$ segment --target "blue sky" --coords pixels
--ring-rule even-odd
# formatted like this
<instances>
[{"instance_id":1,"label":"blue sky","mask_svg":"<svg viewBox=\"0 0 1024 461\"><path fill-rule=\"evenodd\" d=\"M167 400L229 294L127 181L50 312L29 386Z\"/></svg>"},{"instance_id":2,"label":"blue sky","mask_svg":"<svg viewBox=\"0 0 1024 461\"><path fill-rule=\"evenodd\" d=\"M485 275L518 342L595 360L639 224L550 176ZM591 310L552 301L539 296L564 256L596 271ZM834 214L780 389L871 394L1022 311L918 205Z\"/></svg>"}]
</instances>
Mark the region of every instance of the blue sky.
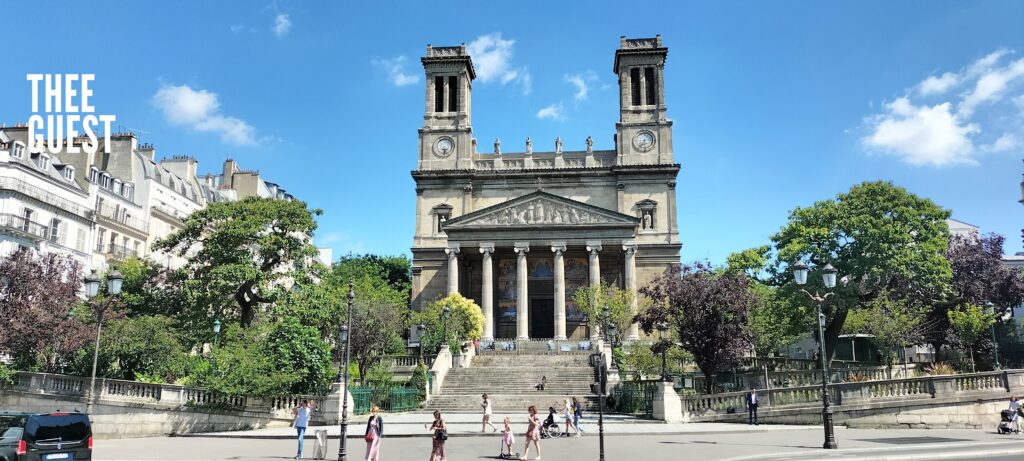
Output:
<instances>
[{"instance_id":1,"label":"blue sky","mask_svg":"<svg viewBox=\"0 0 1024 461\"><path fill-rule=\"evenodd\" d=\"M621 10L622 2L278 2L110 2L81 9L73 2L9 2L2 6L7 40L0 77L0 121L26 121L31 109L27 73L96 73L93 102L98 112L115 114L121 127L134 130L162 156L189 154L199 158L201 171L217 170L229 155L324 211L315 242L336 252L408 253L412 235L417 128L422 124L424 89L419 59L427 45L469 44L477 54L473 101L473 131L484 147L498 136L510 150L529 135L541 147L561 135L567 150L581 149L586 136L593 135L596 149L611 149L618 104L611 67L619 36L646 37L660 33L669 49L665 87L669 116L674 122L674 148L682 169L677 188L683 259L722 262L730 252L765 243L785 222L789 210L831 197L864 180L887 179L953 210L954 217L1008 237L1007 252L1021 251L1020 184L1024 147L1024 2L903 1L795 2L636 2L635 10Z\"/></svg>"}]
</instances>

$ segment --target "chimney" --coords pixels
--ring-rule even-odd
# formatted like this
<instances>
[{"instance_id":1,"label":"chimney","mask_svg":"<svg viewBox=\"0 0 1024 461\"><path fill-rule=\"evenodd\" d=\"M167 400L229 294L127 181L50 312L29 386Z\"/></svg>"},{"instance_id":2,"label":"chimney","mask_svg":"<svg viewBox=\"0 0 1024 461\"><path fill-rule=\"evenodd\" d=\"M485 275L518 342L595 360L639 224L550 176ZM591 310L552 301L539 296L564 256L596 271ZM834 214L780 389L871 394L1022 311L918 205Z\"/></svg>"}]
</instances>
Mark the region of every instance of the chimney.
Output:
<instances>
[{"instance_id":1,"label":"chimney","mask_svg":"<svg viewBox=\"0 0 1024 461\"><path fill-rule=\"evenodd\" d=\"M225 160L223 167L223 177L222 184L230 188L233 188L233 177L234 173L238 172L238 168L234 160L229 158Z\"/></svg>"}]
</instances>

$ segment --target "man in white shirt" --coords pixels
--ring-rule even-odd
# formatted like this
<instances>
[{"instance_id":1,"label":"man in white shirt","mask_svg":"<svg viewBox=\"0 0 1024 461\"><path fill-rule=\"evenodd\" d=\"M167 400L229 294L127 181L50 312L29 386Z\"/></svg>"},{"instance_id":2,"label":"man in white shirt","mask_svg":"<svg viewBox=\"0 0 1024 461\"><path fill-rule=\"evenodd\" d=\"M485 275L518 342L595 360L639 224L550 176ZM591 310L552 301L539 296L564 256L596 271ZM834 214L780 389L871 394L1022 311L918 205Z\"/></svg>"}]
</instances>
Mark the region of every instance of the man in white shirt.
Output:
<instances>
[{"instance_id":1,"label":"man in white shirt","mask_svg":"<svg viewBox=\"0 0 1024 461\"><path fill-rule=\"evenodd\" d=\"M1017 396L1011 396L1010 400L1009 409L1013 412L1013 416L1012 423L1014 430L1019 433L1020 431L1020 412L1019 414L1020 403Z\"/></svg>"},{"instance_id":2,"label":"man in white shirt","mask_svg":"<svg viewBox=\"0 0 1024 461\"><path fill-rule=\"evenodd\" d=\"M753 425L758 425L758 413L759 397L755 388L752 386L746 397L746 403L748 411L748 424Z\"/></svg>"},{"instance_id":3,"label":"man in white shirt","mask_svg":"<svg viewBox=\"0 0 1024 461\"><path fill-rule=\"evenodd\" d=\"M303 445L304 437L311 413L313 410L313 405L308 400L303 399L300 405L292 410L292 413L294 417L294 426L297 432L298 442L297 454L294 459L300 459L303 455Z\"/></svg>"}]
</instances>

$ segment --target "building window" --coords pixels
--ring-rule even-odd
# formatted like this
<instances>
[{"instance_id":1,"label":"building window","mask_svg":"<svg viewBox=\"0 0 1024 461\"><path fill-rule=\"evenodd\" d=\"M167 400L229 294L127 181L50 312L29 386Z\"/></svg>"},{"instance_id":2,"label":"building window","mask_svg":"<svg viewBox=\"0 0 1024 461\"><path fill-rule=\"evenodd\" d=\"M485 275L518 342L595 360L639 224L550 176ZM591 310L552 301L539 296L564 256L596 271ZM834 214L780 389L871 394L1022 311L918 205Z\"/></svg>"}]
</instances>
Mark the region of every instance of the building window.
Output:
<instances>
[{"instance_id":1,"label":"building window","mask_svg":"<svg viewBox=\"0 0 1024 461\"><path fill-rule=\"evenodd\" d=\"M655 70L653 67L645 68L646 99L646 105L655 105L658 103L657 96L657 79L655 75Z\"/></svg>"},{"instance_id":2,"label":"building window","mask_svg":"<svg viewBox=\"0 0 1024 461\"><path fill-rule=\"evenodd\" d=\"M88 178L90 182L95 183L99 180L98 179L99 173L97 168L95 167L90 167L89 171L89 175Z\"/></svg>"},{"instance_id":3,"label":"building window","mask_svg":"<svg viewBox=\"0 0 1024 461\"><path fill-rule=\"evenodd\" d=\"M109 174L105 173L101 174L100 186L105 189L109 189L110 187L111 182L111 178Z\"/></svg>"},{"instance_id":4,"label":"building window","mask_svg":"<svg viewBox=\"0 0 1024 461\"><path fill-rule=\"evenodd\" d=\"M22 231L25 232L29 232L30 225L33 213L33 210L28 208L24 208L23 212L23 216Z\"/></svg>"},{"instance_id":5,"label":"building window","mask_svg":"<svg viewBox=\"0 0 1024 461\"><path fill-rule=\"evenodd\" d=\"M132 199L133 197L133 188L131 185L125 184L123 189L123 195L125 198Z\"/></svg>"},{"instance_id":6,"label":"building window","mask_svg":"<svg viewBox=\"0 0 1024 461\"><path fill-rule=\"evenodd\" d=\"M115 178L112 183L111 190L116 193L120 193L122 183L120 179Z\"/></svg>"},{"instance_id":7,"label":"building window","mask_svg":"<svg viewBox=\"0 0 1024 461\"><path fill-rule=\"evenodd\" d=\"M49 156L45 155L40 155L38 159L38 167L43 170L47 170L49 168L50 164L50 160Z\"/></svg>"},{"instance_id":8,"label":"building window","mask_svg":"<svg viewBox=\"0 0 1024 461\"><path fill-rule=\"evenodd\" d=\"M458 80L458 76L450 76L448 79L448 95L449 97L448 112L458 112L458 87L459 89Z\"/></svg>"},{"instance_id":9,"label":"building window","mask_svg":"<svg viewBox=\"0 0 1024 461\"><path fill-rule=\"evenodd\" d=\"M25 146L19 142L15 142L13 146L13 149L14 157L20 159L24 158L24 156Z\"/></svg>"},{"instance_id":10,"label":"building window","mask_svg":"<svg viewBox=\"0 0 1024 461\"><path fill-rule=\"evenodd\" d=\"M49 239L52 242L57 242L59 237L61 220L54 218L51 221Z\"/></svg>"},{"instance_id":11,"label":"building window","mask_svg":"<svg viewBox=\"0 0 1024 461\"><path fill-rule=\"evenodd\" d=\"M106 230L102 228L98 230L97 236L96 247L96 251L102 253L105 240L105 236Z\"/></svg>"},{"instance_id":12,"label":"building window","mask_svg":"<svg viewBox=\"0 0 1024 461\"><path fill-rule=\"evenodd\" d=\"M65 179L69 181L73 181L74 179L74 168L69 166L65 166L64 171L63 171Z\"/></svg>"},{"instance_id":13,"label":"building window","mask_svg":"<svg viewBox=\"0 0 1024 461\"><path fill-rule=\"evenodd\" d=\"M640 69L638 68L631 68L630 73L631 97L632 105L637 106L642 104L641 100Z\"/></svg>"},{"instance_id":14,"label":"building window","mask_svg":"<svg viewBox=\"0 0 1024 461\"><path fill-rule=\"evenodd\" d=\"M434 112L444 112L444 81L445 81L443 76L435 76L434 85L434 93L435 97Z\"/></svg>"}]
</instances>

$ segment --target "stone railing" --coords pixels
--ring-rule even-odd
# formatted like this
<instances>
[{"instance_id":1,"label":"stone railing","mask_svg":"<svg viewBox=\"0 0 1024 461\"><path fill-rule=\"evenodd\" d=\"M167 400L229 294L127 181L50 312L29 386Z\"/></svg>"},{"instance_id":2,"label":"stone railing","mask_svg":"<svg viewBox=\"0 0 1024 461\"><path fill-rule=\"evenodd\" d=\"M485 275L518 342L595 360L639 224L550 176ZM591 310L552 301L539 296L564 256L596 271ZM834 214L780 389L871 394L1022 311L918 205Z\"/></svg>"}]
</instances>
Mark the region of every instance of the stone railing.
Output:
<instances>
[{"instance_id":1,"label":"stone railing","mask_svg":"<svg viewBox=\"0 0 1024 461\"><path fill-rule=\"evenodd\" d=\"M435 355L426 355L422 356L416 355L390 355L383 358L383 363L391 367L415 367L422 362L429 368L433 363L437 356Z\"/></svg>"},{"instance_id":2,"label":"stone railing","mask_svg":"<svg viewBox=\"0 0 1024 461\"><path fill-rule=\"evenodd\" d=\"M528 339L505 339L499 338L492 341L480 341L479 346L480 354L520 354L531 355L542 354L555 355L559 354L580 355L589 355L594 353L595 345L591 340L561 340L532 338Z\"/></svg>"},{"instance_id":3,"label":"stone railing","mask_svg":"<svg viewBox=\"0 0 1024 461\"><path fill-rule=\"evenodd\" d=\"M959 375L945 375L881 381L850 382L829 385L830 393L836 412L848 407L870 406L879 404L924 401L977 399L1002 399L1010 392L1024 393L1024 370L1005 370L1000 371ZM682 409L687 415L699 417L703 420L713 420L715 416L744 413L747 391L681 397ZM821 408L821 385L770 389L759 389L760 407L765 410L790 409L805 407Z\"/></svg>"}]
</instances>

